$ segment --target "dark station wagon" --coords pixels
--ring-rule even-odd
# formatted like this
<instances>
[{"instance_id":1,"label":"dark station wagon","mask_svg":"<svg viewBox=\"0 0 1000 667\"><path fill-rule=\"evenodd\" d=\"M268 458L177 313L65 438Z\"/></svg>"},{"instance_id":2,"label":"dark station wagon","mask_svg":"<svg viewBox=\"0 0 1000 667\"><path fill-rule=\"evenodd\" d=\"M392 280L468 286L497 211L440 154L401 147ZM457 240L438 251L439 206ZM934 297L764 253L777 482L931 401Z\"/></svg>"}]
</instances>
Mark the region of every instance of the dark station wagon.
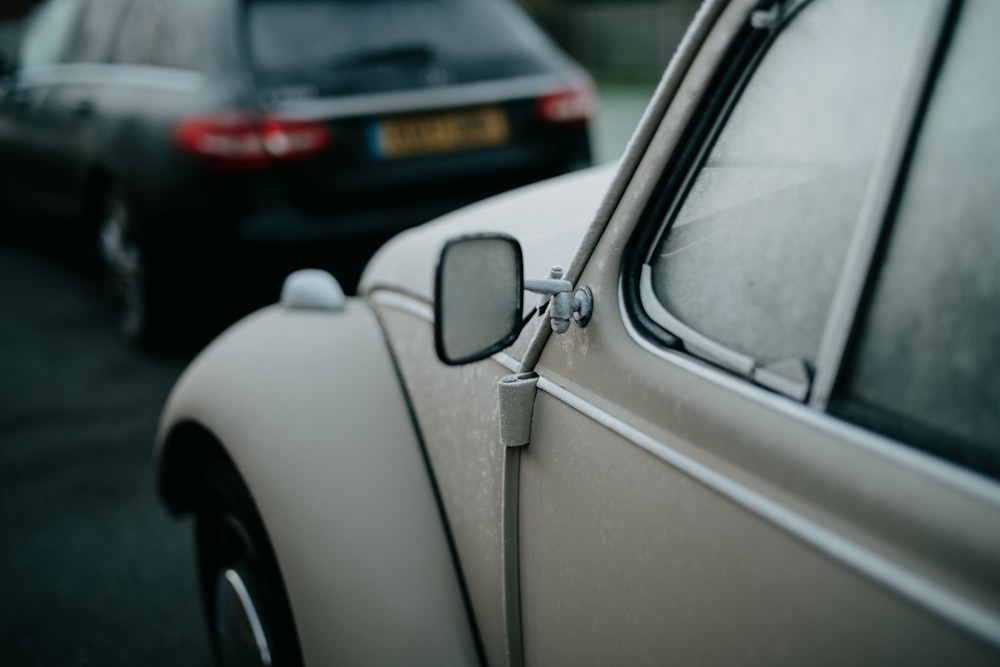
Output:
<instances>
[{"instance_id":1,"label":"dark station wagon","mask_svg":"<svg viewBox=\"0 0 1000 667\"><path fill-rule=\"evenodd\" d=\"M396 232L485 196L591 164L588 126L594 95L589 77L545 37L514 3L503 0L169 0L52 0L39 8L28 27L13 67L0 86L0 200L26 220L56 221L98 241L117 295L123 332L139 343L155 338L209 293L235 300L251 278L278 277L292 268L310 263L333 270L349 290L370 253Z\"/></svg>"}]
</instances>

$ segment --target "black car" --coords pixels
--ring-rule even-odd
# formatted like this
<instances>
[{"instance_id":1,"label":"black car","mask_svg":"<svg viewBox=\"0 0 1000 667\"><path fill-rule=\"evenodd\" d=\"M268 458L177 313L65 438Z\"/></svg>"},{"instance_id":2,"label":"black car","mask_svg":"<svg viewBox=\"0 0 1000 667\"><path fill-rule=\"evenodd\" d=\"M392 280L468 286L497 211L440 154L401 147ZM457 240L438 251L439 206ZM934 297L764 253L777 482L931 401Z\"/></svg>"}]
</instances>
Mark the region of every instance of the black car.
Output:
<instances>
[{"instance_id":1,"label":"black car","mask_svg":"<svg viewBox=\"0 0 1000 667\"><path fill-rule=\"evenodd\" d=\"M28 25L13 67L0 86L0 202L18 213L17 219L56 222L97 240L117 294L123 333L142 344L173 328L194 304L212 294L230 299L249 281L309 263L331 269L350 291L366 258L392 234L482 197L591 164L588 125L594 103L588 75L549 41L515 4L504 0L53 0L42 5Z\"/></svg>"}]
</instances>

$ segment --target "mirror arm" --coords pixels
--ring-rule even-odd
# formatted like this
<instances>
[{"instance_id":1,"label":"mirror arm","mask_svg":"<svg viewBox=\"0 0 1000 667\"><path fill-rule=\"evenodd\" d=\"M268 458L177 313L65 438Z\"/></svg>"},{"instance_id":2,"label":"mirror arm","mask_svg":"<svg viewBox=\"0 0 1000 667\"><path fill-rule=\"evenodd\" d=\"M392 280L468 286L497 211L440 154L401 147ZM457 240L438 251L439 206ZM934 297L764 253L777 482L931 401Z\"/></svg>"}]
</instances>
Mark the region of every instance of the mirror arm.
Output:
<instances>
[{"instance_id":1,"label":"mirror arm","mask_svg":"<svg viewBox=\"0 0 1000 667\"><path fill-rule=\"evenodd\" d=\"M561 267L554 267L548 279L524 279L523 284L524 290L548 296L550 320L550 325L554 333L561 334L567 332L571 320L576 320L580 326L584 326L589 322L593 309L593 294L589 287L585 286L574 293L572 284L568 281L561 279L562 271Z\"/></svg>"},{"instance_id":2,"label":"mirror arm","mask_svg":"<svg viewBox=\"0 0 1000 667\"><path fill-rule=\"evenodd\" d=\"M550 279L525 279L523 285L525 290L538 294L551 295L572 291L572 285L569 281L558 279L548 278Z\"/></svg>"}]
</instances>

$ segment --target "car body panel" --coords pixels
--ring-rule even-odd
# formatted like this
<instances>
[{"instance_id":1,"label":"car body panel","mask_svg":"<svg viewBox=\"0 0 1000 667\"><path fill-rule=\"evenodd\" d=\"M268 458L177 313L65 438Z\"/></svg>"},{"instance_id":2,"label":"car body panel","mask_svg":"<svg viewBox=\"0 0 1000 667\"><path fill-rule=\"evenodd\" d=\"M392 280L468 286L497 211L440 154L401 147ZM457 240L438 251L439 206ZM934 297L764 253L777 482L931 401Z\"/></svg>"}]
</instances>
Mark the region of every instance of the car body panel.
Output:
<instances>
[{"instance_id":1,"label":"car body panel","mask_svg":"<svg viewBox=\"0 0 1000 667\"><path fill-rule=\"evenodd\" d=\"M686 81L623 199L631 204L610 227L579 281L595 288L597 311L616 324L612 332L598 320L572 336L550 339L537 370L542 377L532 438L547 444L524 449L521 473L521 556L526 662L541 664L568 658L636 661L658 654L651 646L720 664L745 659L749 650L764 651L763 660L797 665L826 641L831 650L854 637L852 658L872 662L891 660L987 662L993 658L986 644L996 638L998 532L978 529L997 523L998 495L978 478L828 417L815 414L758 389L743 390L724 373L681 358L675 370L666 369L620 317L618 263L636 223L629 212L640 210L683 131L684 119L707 82L704 73L724 47L705 51ZM684 502L703 505L665 535L700 534L708 541L677 551L669 541L644 544L638 567L625 567L621 578L606 579L614 564L637 558L631 546L666 528L662 512L676 492ZM665 634L661 623L677 613L703 627L728 612L732 636L717 642L717 652L706 653L701 636ZM781 615L762 615L755 596L737 600L727 597L742 580L744 592L756 584L784 613L793 607L819 631L790 640ZM427 259L428 251L412 238L399 243L383 265L401 266ZM439 419L424 430L450 432L458 419L471 439L478 430L466 418L446 415L428 398ZM787 568L801 571L816 588L806 593L792 579L766 591L768 579L788 573ZM736 541L763 548L760 553L723 554L722 544L742 530L751 531ZM609 436L604 420L643 425L631 439ZM494 208L483 205L467 231L481 231ZM695 610L678 610L670 604L677 598L710 600ZM433 465L446 469L460 456L454 451L431 456ZM419 326L411 323L388 327L393 342ZM618 493L604 476L609 468L626 476ZM476 404L481 389L462 384L466 399ZM660 474L650 463L649 450L662 450ZM749 509L760 521L742 527L738 517ZM605 397L620 395L639 400L627 408ZM714 421L704 408L723 416L709 433L703 426ZM595 415L580 414L580 404L596 406ZM377 261L369 273L372 283L381 275ZM899 632L921 640L899 643ZM698 557L718 552L710 566ZM607 551L594 554L595 538ZM717 487L698 476L725 481ZM664 415L664 400L677 401ZM672 488L683 484L689 498ZM519 235L510 224L498 228ZM648 452L635 452L639 440ZM495 512L503 500L493 497Z\"/></svg>"},{"instance_id":2,"label":"car body panel","mask_svg":"<svg viewBox=\"0 0 1000 667\"><path fill-rule=\"evenodd\" d=\"M548 326L541 318L533 317L508 352L469 366L457 367L424 364L427 350L433 348L433 316L429 307L433 300L434 261L444 240L457 234L483 232L503 227L521 238L527 275L546 276L551 266L568 264L616 169L611 165L575 173L499 196L404 233L378 251L362 278L361 289L374 305L393 350L404 384L408 387L414 414L421 431L436 435L426 441L430 466L438 485L489 664L506 663L505 592L502 513L504 457L499 442L499 413L496 407L496 381L516 370L526 347L539 326ZM478 405L490 406L489 410L455 411L452 406L471 400ZM555 206L552 193L573 193L568 205L563 197ZM525 307L531 309L536 301L528 298Z\"/></svg>"},{"instance_id":3,"label":"car body panel","mask_svg":"<svg viewBox=\"0 0 1000 667\"><path fill-rule=\"evenodd\" d=\"M551 339L536 368L540 378L531 439L521 456L520 545L526 664L547 664L554 658L612 660L641 664L663 653L701 664L817 662L817 653L850 663L989 664L996 658L981 639L996 636L1000 585L995 566L1000 550L998 523L1000 494L980 479L756 388L744 388L721 370L645 345L620 317L618 272L588 267L580 281L595 290L595 314L588 326ZM600 263L620 256L611 238L601 242L592 261ZM712 643L685 631L689 627L714 627Z\"/></svg>"},{"instance_id":4,"label":"car body panel","mask_svg":"<svg viewBox=\"0 0 1000 667\"><path fill-rule=\"evenodd\" d=\"M374 300L380 320L388 335L398 342L394 351L403 380L411 390L411 402L420 430L435 434L426 443L430 467L440 491L442 504L452 533L476 621L482 640L487 664L505 664L506 640L504 622L504 588L501 509L504 461L503 450L499 443L499 415L496 409L497 379L512 373L513 358L504 363L491 359L460 368L441 367L429 368L419 362L433 343L433 327L430 321L417 315L398 300L380 298L376 293ZM471 400L488 409L457 411L451 406Z\"/></svg>"},{"instance_id":5,"label":"car body panel","mask_svg":"<svg viewBox=\"0 0 1000 667\"><path fill-rule=\"evenodd\" d=\"M162 461L166 451L183 445L170 440L180 425L196 422L217 437L250 489L272 540L290 600L307 663L466 664L477 661L477 649L431 480L398 377L373 314L366 305L352 300L344 312L290 310L277 306L252 315L208 348L182 377L165 410L159 440L160 472L171 468ZM354 387L349 397L337 395L344 380ZM160 479L161 488L184 484L186 480ZM228 385L235 373L240 377L238 390ZM181 472L197 476L198 470L186 469ZM256 360L258 349L270 351ZM276 422L273 409L284 415Z\"/></svg>"},{"instance_id":6,"label":"car body panel","mask_svg":"<svg viewBox=\"0 0 1000 667\"><path fill-rule=\"evenodd\" d=\"M530 445L521 452L520 565L526 663L546 664L556 659L657 663L664 654L699 664L803 664L825 654L835 663L991 664L1000 635L1000 583L995 566L1000 556L1000 494L995 486L975 475L740 381L712 366L659 346L638 333L621 301L621 258L686 126L724 44L716 34L698 57L656 132L616 212L576 282L594 289L596 314L586 328L548 339L535 370L540 377ZM723 37L733 32L725 23L750 9L734 2L715 29ZM712 642L686 629L714 627Z\"/></svg>"},{"instance_id":7,"label":"car body panel","mask_svg":"<svg viewBox=\"0 0 1000 667\"><path fill-rule=\"evenodd\" d=\"M794 493L781 493L760 482L741 479L738 469L712 459L672 431L652 428L631 434L616 433L607 423L637 423L620 409L591 411L572 383L563 391L551 392L541 381L531 444L521 457L520 562L525 664L549 664L557 659L661 665L664 654L682 663L711 665L742 664L994 664L996 656L990 647L888 586L872 585L871 575L829 554L844 548L861 562L871 555L857 542L840 540L853 529L841 515L837 532L827 533ZM712 434L743 445L749 438L745 424L735 424L740 440L732 433ZM905 570L891 573L917 588L926 583ZM864 562L873 569L899 567L899 561ZM662 409L673 417L688 406L669 404ZM965 575L953 563L945 575ZM935 599L946 607L952 600Z\"/></svg>"},{"instance_id":8,"label":"car body panel","mask_svg":"<svg viewBox=\"0 0 1000 667\"><path fill-rule=\"evenodd\" d=\"M620 165L567 176L496 197L399 235L376 254L361 279L361 293L378 318L425 445L488 664L504 664L996 664L1000 642L1000 491L994 482L751 383L704 361L655 342L637 324L623 294L622 258L711 87L737 35L760 2L706 2L663 79ZM594 316L585 328L573 325L565 335L552 335L546 318L534 314L510 349L473 364L449 368L433 358L434 263L445 241L460 234L504 231L522 242L527 278L543 278L554 263L567 267L567 279L594 292ZM505 450L500 444L497 381L520 370L539 374L529 445ZM233 366L247 365L296 339L298 322L280 340L233 343ZM281 433L290 412L283 401L258 404L260 423ZM220 367L210 370L219 393L239 383L239 370ZM329 377L329 391L346 396L354 388ZM270 376L294 384L296 376L275 365ZM335 423L316 416L318 428ZM220 401L206 392L198 401ZM326 573L312 584L326 587Z\"/></svg>"}]
</instances>

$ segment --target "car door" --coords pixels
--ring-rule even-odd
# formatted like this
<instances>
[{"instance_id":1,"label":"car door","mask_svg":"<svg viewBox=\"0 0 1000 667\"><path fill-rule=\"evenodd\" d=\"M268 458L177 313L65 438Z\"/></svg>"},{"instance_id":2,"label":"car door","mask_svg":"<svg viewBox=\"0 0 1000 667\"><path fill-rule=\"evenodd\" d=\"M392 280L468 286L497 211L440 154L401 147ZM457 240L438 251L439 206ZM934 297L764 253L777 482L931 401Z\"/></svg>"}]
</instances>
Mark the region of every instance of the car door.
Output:
<instances>
[{"instance_id":1,"label":"car door","mask_svg":"<svg viewBox=\"0 0 1000 667\"><path fill-rule=\"evenodd\" d=\"M590 324L550 337L540 357L530 443L520 451L518 519L521 629L525 664L996 664L1000 643L1000 502L996 409L998 401L997 165L1000 161L995 34L1000 22L996 4L984 1L879 3L815 0L755 11L736 3L723 13L658 126L649 148L577 283L593 288L595 306Z\"/></svg>"}]
</instances>

